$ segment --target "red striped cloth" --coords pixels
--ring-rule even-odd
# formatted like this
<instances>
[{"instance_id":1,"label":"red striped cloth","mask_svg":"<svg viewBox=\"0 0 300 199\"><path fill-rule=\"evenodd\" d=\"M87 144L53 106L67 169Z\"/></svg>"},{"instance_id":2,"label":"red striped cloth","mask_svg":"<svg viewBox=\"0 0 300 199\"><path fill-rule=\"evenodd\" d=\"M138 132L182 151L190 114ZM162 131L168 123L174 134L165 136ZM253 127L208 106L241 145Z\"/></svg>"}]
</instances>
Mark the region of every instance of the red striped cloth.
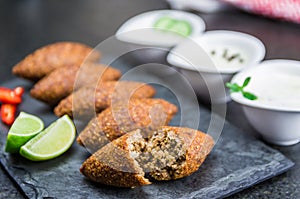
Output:
<instances>
[{"instance_id":1,"label":"red striped cloth","mask_svg":"<svg viewBox=\"0 0 300 199\"><path fill-rule=\"evenodd\" d=\"M298 23L300 23L300 0L221 0L223 1L245 10L249 12L251 12L269 17L281 19Z\"/></svg>"}]
</instances>

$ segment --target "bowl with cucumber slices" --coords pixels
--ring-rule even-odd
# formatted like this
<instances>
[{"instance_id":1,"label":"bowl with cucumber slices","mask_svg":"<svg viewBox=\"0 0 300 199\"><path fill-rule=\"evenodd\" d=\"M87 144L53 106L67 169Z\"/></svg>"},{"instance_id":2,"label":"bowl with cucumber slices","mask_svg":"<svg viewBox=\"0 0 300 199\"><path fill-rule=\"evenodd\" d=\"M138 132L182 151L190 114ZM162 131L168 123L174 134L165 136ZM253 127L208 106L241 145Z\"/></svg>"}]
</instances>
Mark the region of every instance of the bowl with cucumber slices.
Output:
<instances>
[{"instance_id":1,"label":"bowl with cucumber slices","mask_svg":"<svg viewBox=\"0 0 300 199\"><path fill-rule=\"evenodd\" d=\"M201 17L195 14L176 10L155 10L140 14L126 21L118 30L115 35L118 40L126 43L129 49L138 60L144 63L166 63L165 59L170 49L186 39L203 33L205 29L205 24Z\"/></svg>"}]
</instances>

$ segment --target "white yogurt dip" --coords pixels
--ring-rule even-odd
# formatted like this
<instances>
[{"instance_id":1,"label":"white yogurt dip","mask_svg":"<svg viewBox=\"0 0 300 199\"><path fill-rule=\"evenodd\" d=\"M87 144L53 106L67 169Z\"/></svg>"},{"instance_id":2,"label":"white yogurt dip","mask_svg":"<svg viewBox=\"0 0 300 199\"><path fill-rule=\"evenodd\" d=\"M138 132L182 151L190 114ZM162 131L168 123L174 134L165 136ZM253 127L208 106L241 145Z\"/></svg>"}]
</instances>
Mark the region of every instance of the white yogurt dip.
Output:
<instances>
[{"instance_id":1,"label":"white yogurt dip","mask_svg":"<svg viewBox=\"0 0 300 199\"><path fill-rule=\"evenodd\" d=\"M258 96L257 103L259 103L270 106L277 106L291 108L300 108L300 74L292 73L288 71L272 71L265 74L259 74L252 78L251 83L247 89L254 93Z\"/></svg>"},{"instance_id":2,"label":"white yogurt dip","mask_svg":"<svg viewBox=\"0 0 300 199\"><path fill-rule=\"evenodd\" d=\"M225 31L218 30L214 31L208 31L201 35L185 41L176 46L168 56L168 62L172 65L187 69L193 70L195 67L191 67L191 62L196 68L194 70L198 70L202 72L229 74L233 74L241 70L258 64L265 56L265 49L263 43L258 39L248 34L232 31ZM208 57L210 61L207 60Z\"/></svg>"},{"instance_id":3,"label":"white yogurt dip","mask_svg":"<svg viewBox=\"0 0 300 199\"><path fill-rule=\"evenodd\" d=\"M242 96L235 93L231 96L238 101L245 101L248 105L277 110L296 111L300 111L300 62L291 60L272 60L268 61L264 61L259 65L241 73L236 75L231 82L233 83L235 82L241 85L246 77L250 76L251 80L249 85L244 89L254 94L258 97L257 100L251 101L243 98Z\"/></svg>"}]
</instances>

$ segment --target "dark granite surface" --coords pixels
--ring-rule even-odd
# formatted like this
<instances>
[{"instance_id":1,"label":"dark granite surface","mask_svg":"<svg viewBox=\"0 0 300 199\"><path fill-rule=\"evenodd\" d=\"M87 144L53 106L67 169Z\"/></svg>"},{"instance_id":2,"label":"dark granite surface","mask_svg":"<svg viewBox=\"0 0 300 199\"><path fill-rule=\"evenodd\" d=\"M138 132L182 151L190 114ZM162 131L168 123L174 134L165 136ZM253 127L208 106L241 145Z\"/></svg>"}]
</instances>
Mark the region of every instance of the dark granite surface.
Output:
<instances>
[{"instance_id":1,"label":"dark granite surface","mask_svg":"<svg viewBox=\"0 0 300 199\"><path fill-rule=\"evenodd\" d=\"M48 0L40 1L30 0L24 1L16 0L6 1L0 1L0 84L12 78L11 67L26 55L41 46L54 41L65 40L69 40L80 41L92 45L96 45L101 41L112 35L115 31L125 20L134 15L149 10L160 8L166 8L167 4L163 1L157 0L116 0L112 1L94 0L78 1L80 0L67 0L63 1L55 0ZM300 39L300 26L298 25L264 18L252 15L235 10L230 10L219 13L211 14L201 14L205 21L208 30L221 29L236 30L250 33L260 38L266 46L267 51L266 58L284 58L299 59ZM229 197L230 198L300 198L300 158L299 154L300 148L300 144L288 147L270 146L277 149L294 162L296 163L294 167L285 173L247 189ZM256 132L249 126L239 106L231 101L227 108L227 120L243 130L245 134L255 136L260 139ZM22 196L1 166L0 177L0 198L22 198ZM0 127L1 133L5 130Z\"/></svg>"}]
</instances>

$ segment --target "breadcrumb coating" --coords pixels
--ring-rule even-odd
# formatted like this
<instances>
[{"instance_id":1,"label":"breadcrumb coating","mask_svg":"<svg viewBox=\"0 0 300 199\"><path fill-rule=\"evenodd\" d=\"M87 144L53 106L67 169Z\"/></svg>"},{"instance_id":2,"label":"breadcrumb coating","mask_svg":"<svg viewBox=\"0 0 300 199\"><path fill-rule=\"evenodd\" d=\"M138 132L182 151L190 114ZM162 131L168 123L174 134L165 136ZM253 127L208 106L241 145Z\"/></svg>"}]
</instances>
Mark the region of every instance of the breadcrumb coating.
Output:
<instances>
[{"instance_id":1,"label":"breadcrumb coating","mask_svg":"<svg viewBox=\"0 0 300 199\"><path fill-rule=\"evenodd\" d=\"M155 129L161 126L168 124L177 111L177 107L174 105L162 99L158 99L144 98L143 99L133 98L127 103L121 103L114 104L100 113L88 123L84 130L80 133L77 139L78 143L84 146L92 153L96 151L111 141L133 130L138 129Z\"/></svg>"},{"instance_id":2,"label":"breadcrumb coating","mask_svg":"<svg viewBox=\"0 0 300 199\"><path fill-rule=\"evenodd\" d=\"M104 65L91 63L80 66L81 65L75 65L65 66L55 70L45 77L36 83L30 92L31 96L37 99L52 105L57 103L64 98L71 94L74 89L78 89L83 86L95 84L95 82L102 81L108 81L115 80L119 79L121 75L120 71L111 67Z\"/></svg>"},{"instance_id":3,"label":"breadcrumb coating","mask_svg":"<svg viewBox=\"0 0 300 199\"><path fill-rule=\"evenodd\" d=\"M163 126L150 134L139 129L128 133L121 137L113 141L97 151L84 162L80 170L82 174L91 180L103 184L121 187L135 187L149 184L156 180L161 181L178 179L188 176L197 171L214 146L214 141L212 137L200 131L188 128Z\"/></svg>"},{"instance_id":4,"label":"breadcrumb coating","mask_svg":"<svg viewBox=\"0 0 300 199\"><path fill-rule=\"evenodd\" d=\"M92 116L110 106L112 100L121 100L125 101L131 98L149 98L154 96L155 90L152 86L145 84L141 82L125 81L110 81L106 82L100 82L96 88L92 87L83 87L74 92L64 99L58 104L54 110L54 113L58 116L62 116L65 114L70 115L68 116L73 117L73 114L79 117L85 117Z\"/></svg>"},{"instance_id":5,"label":"breadcrumb coating","mask_svg":"<svg viewBox=\"0 0 300 199\"><path fill-rule=\"evenodd\" d=\"M40 48L35 51L27 56L21 61L13 67L13 74L22 77L26 79L33 80L35 81L40 79L50 73L54 70L58 68L63 67L67 65L80 65L84 62L95 62L99 60L101 56L101 53L97 51L86 45L76 42L58 42L56 43L50 44Z\"/></svg>"}]
</instances>

